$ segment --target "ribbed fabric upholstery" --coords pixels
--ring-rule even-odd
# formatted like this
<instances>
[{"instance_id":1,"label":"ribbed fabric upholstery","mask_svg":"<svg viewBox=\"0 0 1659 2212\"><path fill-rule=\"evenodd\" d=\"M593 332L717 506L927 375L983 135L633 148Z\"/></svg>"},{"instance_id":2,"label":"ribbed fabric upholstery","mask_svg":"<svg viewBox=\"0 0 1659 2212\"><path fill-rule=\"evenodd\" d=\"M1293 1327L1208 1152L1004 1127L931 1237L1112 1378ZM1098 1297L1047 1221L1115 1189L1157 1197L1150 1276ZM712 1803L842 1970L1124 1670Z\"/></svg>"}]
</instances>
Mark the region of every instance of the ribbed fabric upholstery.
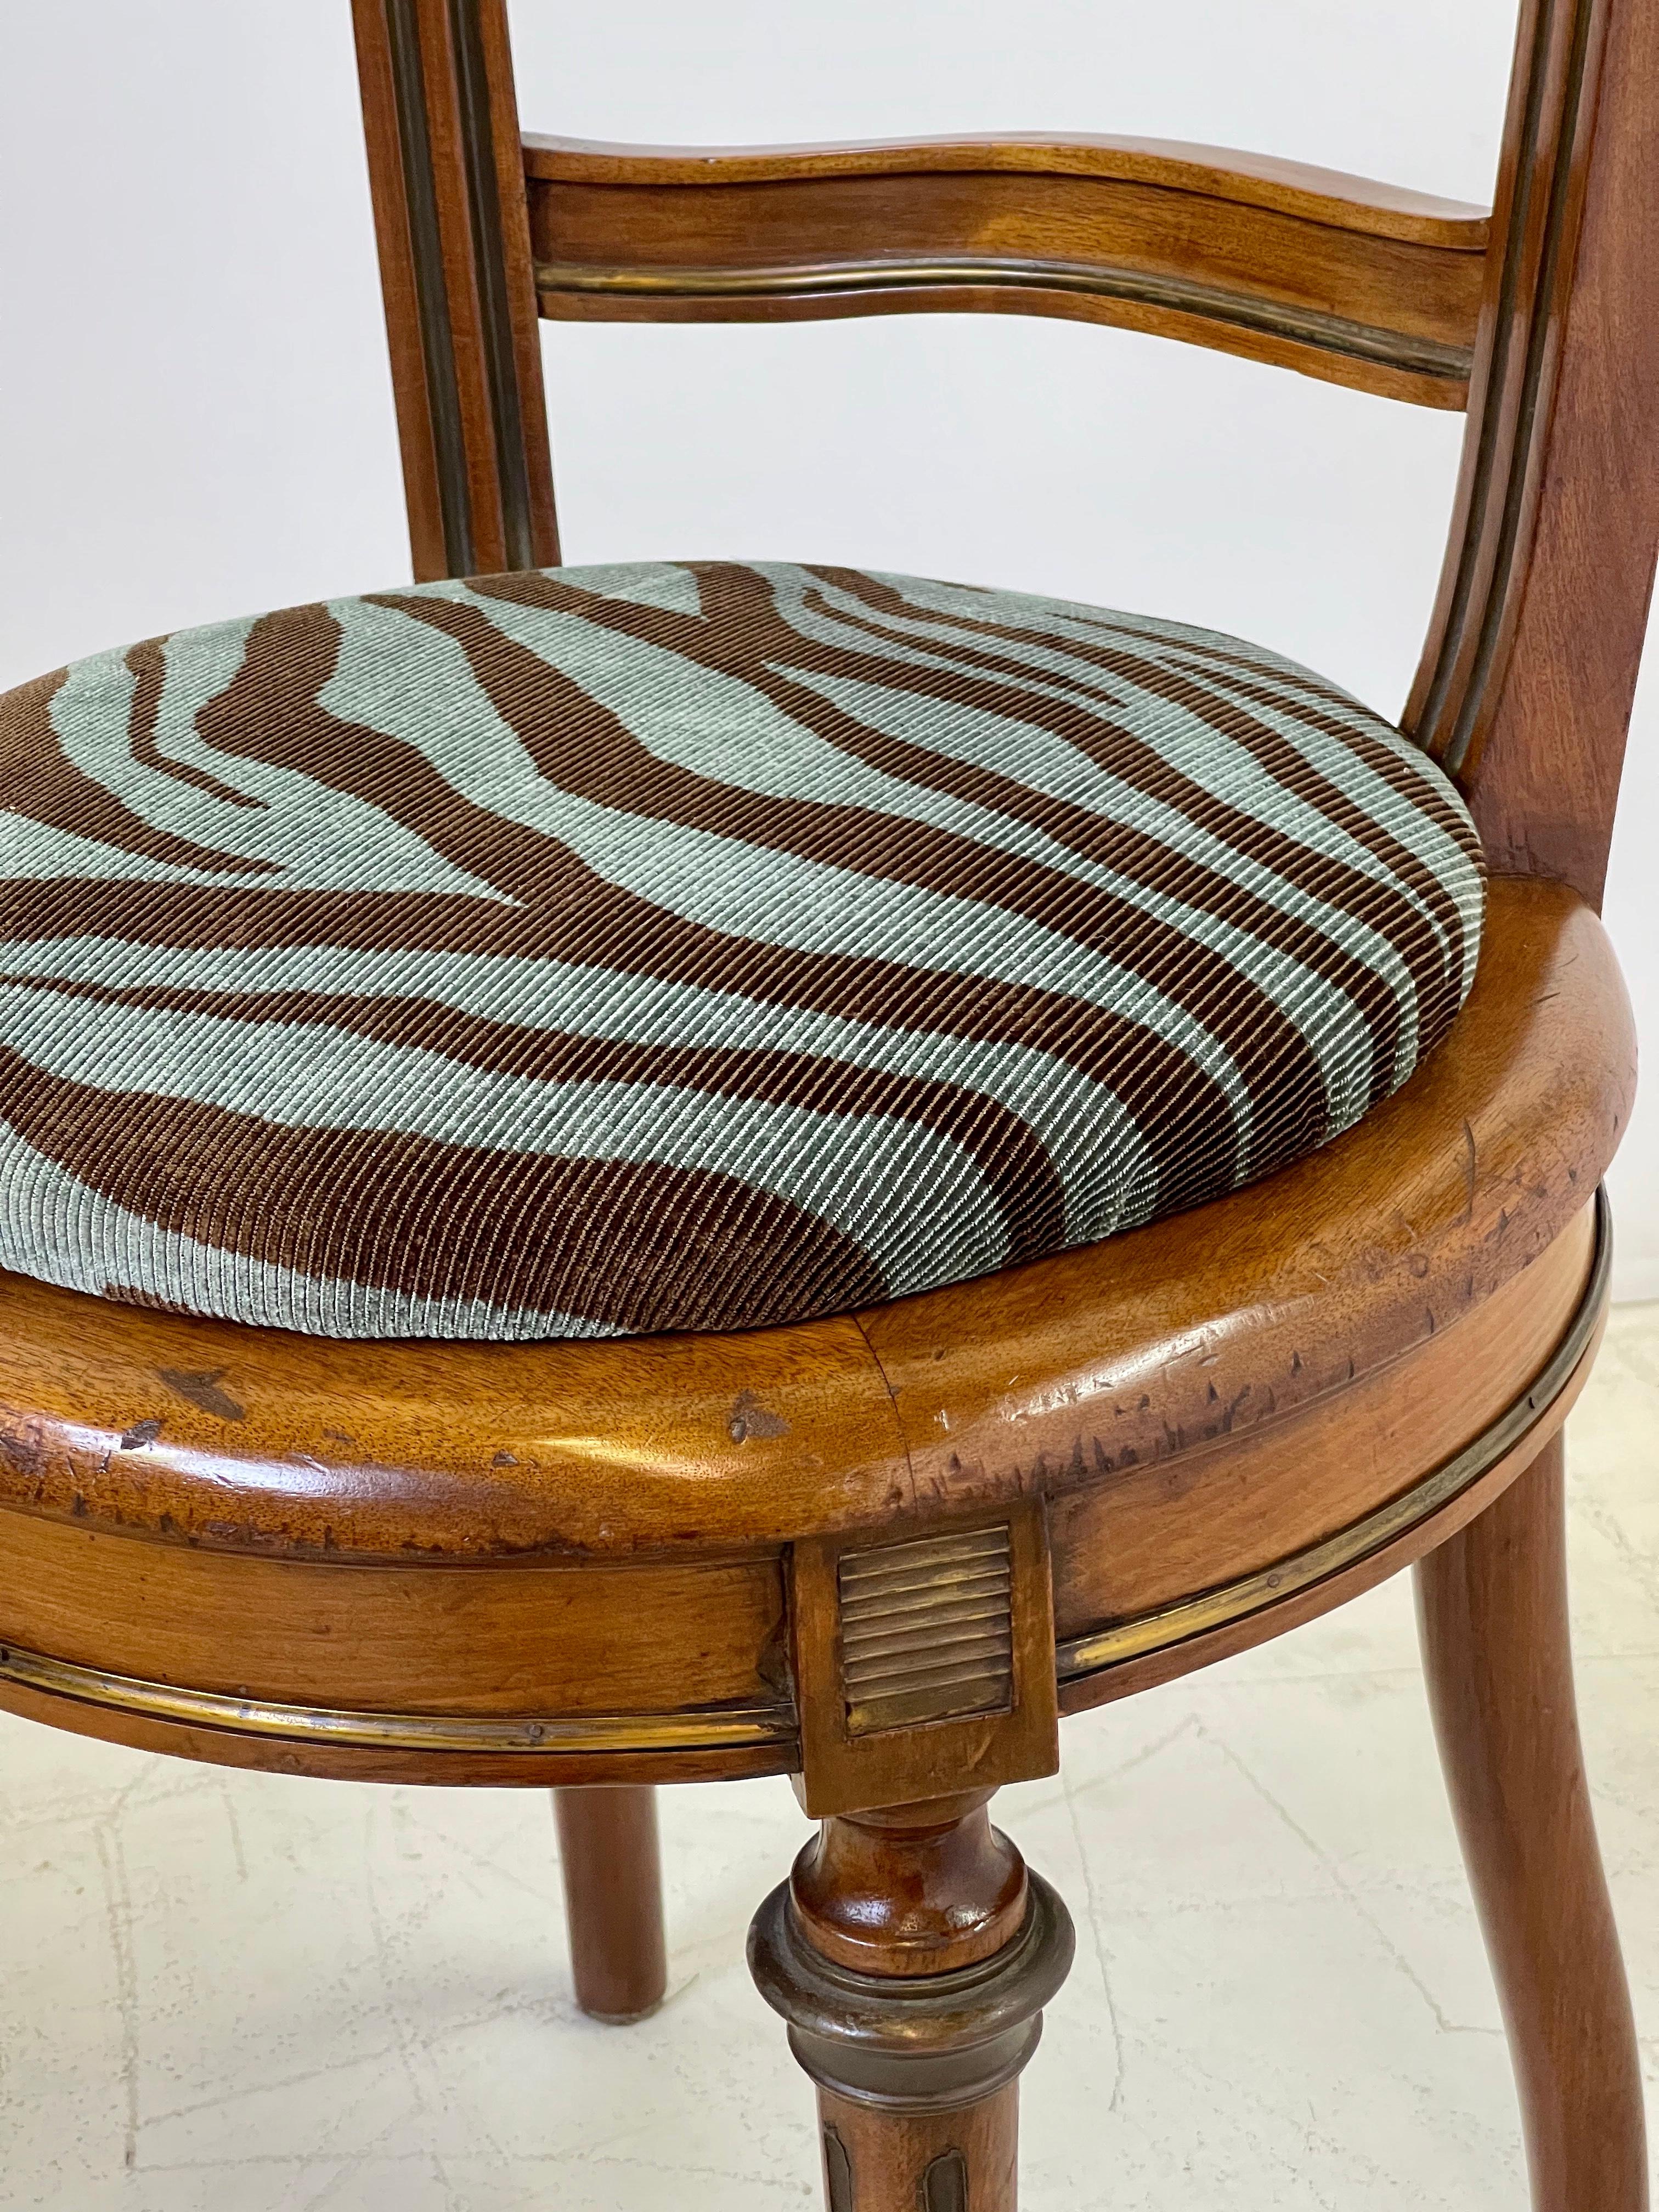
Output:
<instances>
[{"instance_id":1,"label":"ribbed fabric upholstery","mask_svg":"<svg viewBox=\"0 0 1659 2212\"><path fill-rule=\"evenodd\" d=\"M1084 605L837 568L696 563L562 570L392 591L204 628L92 658L0 699L4 912L0 922L0 1263L106 1297L339 1336L544 1337L785 1322L981 1275L1211 1199L1323 1145L1405 1080L1450 1026L1473 980L1484 896L1477 836L1453 787L1400 733L1328 684L1254 644Z\"/></svg>"}]
</instances>

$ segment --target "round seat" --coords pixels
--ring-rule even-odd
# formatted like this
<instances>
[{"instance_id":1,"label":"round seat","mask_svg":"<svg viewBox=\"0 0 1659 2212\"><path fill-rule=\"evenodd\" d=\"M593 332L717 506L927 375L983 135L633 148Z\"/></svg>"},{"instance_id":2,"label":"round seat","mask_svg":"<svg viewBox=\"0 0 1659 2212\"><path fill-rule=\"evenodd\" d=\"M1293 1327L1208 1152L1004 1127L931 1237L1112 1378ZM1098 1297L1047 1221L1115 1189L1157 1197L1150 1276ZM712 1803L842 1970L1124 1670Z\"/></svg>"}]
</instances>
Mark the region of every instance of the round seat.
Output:
<instances>
[{"instance_id":1,"label":"round seat","mask_svg":"<svg viewBox=\"0 0 1659 2212\"><path fill-rule=\"evenodd\" d=\"M1630 1013L1605 931L1563 887L1497 878L1474 991L1442 1050L1348 1134L1249 1188L1085 1249L852 1314L768 1329L532 1344L345 1343L111 1304L10 1274L0 1278L0 1538L9 1594L0 1705L160 1751L298 1771L374 1778L514 1784L690 1778L795 1767L801 1714L786 1641L802 1550L1038 1507L1048 1521L1061 1705L1081 1707L1274 1633L1429 1549L1475 1513L1560 1419L1587 1368L1607 1279L1591 1198L1629 1110L1635 1067Z\"/></svg>"},{"instance_id":2,"label":"round seat","mask_svg":"<svg viewBox=\"0 0 1659 2212\"><path fill-rule=\"evenodd\" d=\"M1224 1194L1321 1147L1402 1085L1449 1030L1473 979L1483 908L1480 844L1462 801L1437 768L1374 714L1262 647L1068 603L832 568L661 563L432 584L212 626L85 660L0 700L7 907L0 947L0 1261L43 1280L131 1304L345 1338L537 1339L778 1326L882 1303L1079 1247Z\"/></svg>"}]
</instances>

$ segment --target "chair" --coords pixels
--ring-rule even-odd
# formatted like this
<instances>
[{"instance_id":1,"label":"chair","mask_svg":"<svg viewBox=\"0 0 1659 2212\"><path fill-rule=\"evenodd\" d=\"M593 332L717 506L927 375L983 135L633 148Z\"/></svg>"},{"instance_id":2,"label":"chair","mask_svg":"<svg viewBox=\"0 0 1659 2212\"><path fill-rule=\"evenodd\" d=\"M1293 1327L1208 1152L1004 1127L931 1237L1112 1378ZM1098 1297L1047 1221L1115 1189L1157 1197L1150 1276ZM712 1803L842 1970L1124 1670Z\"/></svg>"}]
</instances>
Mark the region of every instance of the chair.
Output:
<instances>
[{"instance_id":1,"label":"chair","mask_svg":"<svg viewBox=\"0 0 1659 2212\"><path fill-rule=\"evenodd\" d=\"M1096 139L929 143L722 153L520 137L502 0L354 0L418 591L234 626L106 657L0 701L15 830L0 1095L0 1703L13 1712L152 1751L297 1775L556 1789L578 1992L589 2011L624 2020L665 1986L653 1786L787 1771L819 1827L750 1940L759 1989L817 2088L830 2212L1012 2212L1018 2078L1066 1969L1071 1924L1054 1891L989 1824L1000 1784L1054 1771L1060 1719L1231 1654L1305 1621L1410 1564L1447 1783L1498 1981L1522 2107L1534 2212L1634 2212L1648 2201L1632 2015L1578 1749L1564 1582L1561 1428L1598 1340L1608 1282L1605 1201L1598 1194L1629 1109L1633 1048L1614 957L1596 918L1659 527L1659 12L1649 0L1525 0L1494 210L1212 149ZM1155 623L857 572L557 569L536 318L762 320L896 312L1035 312L1177 337L1419 404L1468 410L1443 582L1403 728L1419 750L1271 653ZM583 836L750 836L773 855L802 818L765 749L694 823L699 740L657 726L616 785L653 653L696 660L698 698L818 702L866 781L902 763L910 811L836 864L864 872L869 912L950 851L1027 933L976 967L954 940L945 1073L908 1088L843 1042L876 1148L836 1155L858 1237L754 1174L725 1212L714 1169L496 1179L481 1123L448 1183L413 1120L389 1150L343 1109L319 1133L314 1066L281 1041L331 1036L325 1089L409 1042L348 964L385 952L368 920L331 940L334 967L280 986L257 1073L299 1102L282 1125L156 1070L178 1042L246 1019L254 951L309 946L333 808L368 804L409 824L428 764L398 716L422 716L434 747L459 723L459 669L532 741L563 701ZM1261 1105L1247 1165L1231 1150L1242 1108L1212 1100L1141 996L1060 1033L1037 1002L1037 930L1175 927L1150 859L1134 897L1110 887L1158 838L1223 836L1181 744L1276 747L1285 808L1261 865L1290 884L1272 927L1226 902L1188 933L1169 990L1231 1037ZM434 799L403 842L375 848L413 934L440 895L495 934L421 945L505 996L496 1031L558 949L549 932L605 907L602 842L578 898L492 782L488 853ZM964 1041L1099 1054L1134 1113L1054 1125L1048 1152L1104 1180L1062 1220L1029 1133L1054 1099L962 1105ZM502 1058L470 1000L432 999L479 1114L530 1062ZM782 1147L817 1097L777 1060L744 1092L750 1146ZM1103 729L1100 775L1158 756L1121 817L1041 766ZM824 978L846 945L792 946L793 1011L855 1026ZM563 1040L592 1115L617 1034ZM1024 765L973 751L1018 687ZM963 1227L975 1174L1007 1196L1006 1234ZM1387 969L1394 1056L1355 1073ZM547 1218L593 1228L544 1267Z\"/></svg>"}]
</instances>

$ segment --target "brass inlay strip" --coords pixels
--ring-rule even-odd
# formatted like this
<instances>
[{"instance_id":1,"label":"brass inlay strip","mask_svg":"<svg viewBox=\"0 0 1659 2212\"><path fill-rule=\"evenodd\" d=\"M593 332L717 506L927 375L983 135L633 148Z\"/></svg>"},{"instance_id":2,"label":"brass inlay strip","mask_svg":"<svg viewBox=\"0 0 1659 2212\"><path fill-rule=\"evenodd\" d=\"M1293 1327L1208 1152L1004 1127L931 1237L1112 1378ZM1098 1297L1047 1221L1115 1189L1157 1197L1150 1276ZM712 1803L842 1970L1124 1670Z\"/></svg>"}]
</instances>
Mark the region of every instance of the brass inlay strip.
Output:
<instances>
[{"instance_id":1,"label":"brass inlay strip","mask_svg":"<svg viewBox=\"0 0 1659 2212\"><path fill-rule=\"evenodd\" d=\"M1441 1509L1508 1455L1566 1387L1591 1340L1606 1303L1611 1267L1611 1218L1604 1190L1595 1196L1595 1250L1584 1295L1564 1337L1528 1391L1469 1445L1410 1490L1337 1534L1255 1574L1150 1613L1135 1616L1060 1642L1056 1649L1059 1680L1071 1682L1235 1622L1362 1561Z\"/></svg>"},{"instance_id":2,"label":"brass inlay strip","mask_svg":"<svg viewBox=\"0 0 1659 2212\"><path fill-rule=\"evenodd\" d=\"M1559 359L1559 271L1571 265L1580 210L1575 198L1584 101L1600 58L1595 42L1604 34L1605 13L1594 0L1547 0L1536 14L1524 126L1495 310L1471 501L1439 660L1423 706L1407 732L1433 750L1449 775L1460 775L1465 768L1504 650L1516 563L1523 558L1531 474ZM1547 195L1535 267L1532 258L1535 200ZM1547 172L1537 157L1553 131L1555 156ZM1473 662L1464 670L1464 643L1471 631L1476 634ZM1566 58L1559 80L1551 64L1556 46ZM1503 402L1512 379L1517 393L1512 410Z\"/></svg>"},{"instance_id":3,"label":"brass inlay strip","mask_svg":"<svg viewBox=\"0 0 1659 2212\"><path fill-rule=\"evenodd\" d=\"M476 569L471 490L453 340L453 325L445 264L416 0L386 0L386 25L392 69L415 289L437 485L449 574L465 576Z\"/></svg>"},{"instance_id":4,"label":"brass inlay strip","mask_svg":"<svg viewBox=\"0 0 1659 2212\"><path fill-rule=\"evenodd\" d=\"M709 1751L775 1747L785 1763L798 1755L795 1714L785 1705L640 1715L451 1716L316 1707L234 1696L145 1680L9 1646L0 1646L0 1681L144 1719L299 1742L380 1750L506 1755ZM1008 1533L1000 1527L849 1554L842 1561L845 1675L854 1733L1006 1707L1012 1693L1009 1594L994 1563L1007 1557ZM1595 1250L1585 1291L1565 1334L1533 1383L1480 1437L1409 1491L1338 1534L1258 1573L1175 1605L1061 1641L1056 1651L1059 1680L1067 1683L1246 1617L1361 1561L1441 1509L1506 1455L1564 1391L1591 1341L1607 1300L1613 1247L1606 1193L1595 1194ZM930 1568L939 1605L933 1615L912 1600Z\"/></svg>"},{"instance_id":5,"label":"brass inlay strip","mask_svg":"<svg viewBox=\"0 0 1659 2212\"><path fill-rule=\"evenodd\" d=\"M1472 373L1473 346L1444 343L1189 279L1105 265L964 254L946 258L747 267L611 266L565 263L538 263L535 284L543 303L564 296L702 300L770 298L810 300L866 292L979 287L1049 291L1117 299L1193 315L1328 352L1462 386Z\"/></svg>"},{"instance_id":6,"label":"brass inlay strip","mask_svg":"<svg viewBox=\"0 0 1659 2212\"><path fill-rule=\"evenodd\" d=\"M461 150L465 160L482 339L493 422L495 461L507 567L516 570L537 566L521 399L515 357L488 72L477 0L448 0L461 123Z\"/></svg>"},{"instance_id":7,"label":"brass inlay strip","mask_svg":"<svg viewBox=\"0 0 1659 2212\"><path fill-rule=\"evenodd\" d=\"M236 1697L143 1680L9 1647L0 1648L0 1680L148 1719L270 1737L368 1749L504 1754L679 1751L793 1744L795 1734L793 1714L786 1708L758 1707L653 1715L447 1716L323 1708Z\"/></svg>"}]
</instances>

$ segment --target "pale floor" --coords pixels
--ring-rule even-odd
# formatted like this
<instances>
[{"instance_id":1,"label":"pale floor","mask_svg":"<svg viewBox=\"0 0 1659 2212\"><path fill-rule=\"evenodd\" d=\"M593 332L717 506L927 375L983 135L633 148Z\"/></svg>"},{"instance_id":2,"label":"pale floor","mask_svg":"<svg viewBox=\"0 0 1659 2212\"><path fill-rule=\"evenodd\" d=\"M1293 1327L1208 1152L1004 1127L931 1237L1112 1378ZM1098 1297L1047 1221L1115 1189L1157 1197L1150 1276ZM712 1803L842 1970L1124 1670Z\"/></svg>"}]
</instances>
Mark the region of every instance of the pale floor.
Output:
<instances>
[{"instance_id":1,"label":"pale floor","mask_svg":"<svg viewBox=\"0 0 1659 2212\"><path fill-rule=\"evenodd\" d=\"M809 2212L817 2203L809 2094L741 1964L744 1923L805 1832L783 1782L665 1792L673 1995L657 2019L628 2031L594 2027L572 2008L550 1808L544 1794L385 1790L189 1768L3 1720L0 1735L0 2205L89 2212ZM1524 2200L1505 2049L1442 1793L1415 1658L1407 1579L1260 1652L1066 1725L1065 1778L1006 1793L1002 1820L1067 1896L1079 1925L1079 1959L1025 2083L1024 2212L1518 2212ZM1579 1682L1603 1838L1623 1926L1650 2082L1659 2064L1659 1305L1622 1310L1571 1431Z\"/></svg>"}]
</instances>

